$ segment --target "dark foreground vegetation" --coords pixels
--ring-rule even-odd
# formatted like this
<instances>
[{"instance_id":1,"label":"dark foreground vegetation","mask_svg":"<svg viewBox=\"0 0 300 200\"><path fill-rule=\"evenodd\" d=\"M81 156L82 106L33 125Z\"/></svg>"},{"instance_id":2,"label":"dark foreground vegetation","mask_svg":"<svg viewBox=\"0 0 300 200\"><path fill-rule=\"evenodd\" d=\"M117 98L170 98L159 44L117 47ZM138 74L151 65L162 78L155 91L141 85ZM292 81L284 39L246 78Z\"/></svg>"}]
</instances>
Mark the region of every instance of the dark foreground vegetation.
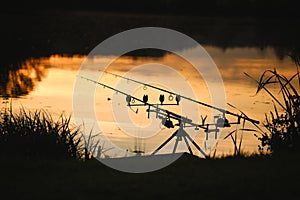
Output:
<instances>
[{"instance_id":1,"label":"dark foreground vegetation","mask_svg":"<svg viewBox=\"0 0 300 200\"><path fill-rule=\"evenodd\" d=\"M300 175L299 171L300 165L300 158L299 154L284 154L271 157L253 157L245 159L241 158L231 158L211 160L204 160L188 156L184 156L169 166L158 171L144 174L130 174L117 171L107 167L95 160L85 162L73 160L43 160L5 159L1 158L0 165L1 175L0 190L2 195L14 199L126 199L184 199L188 198L199 199L276 199L282 198L287 199L298 199L300 194L299 188Z\"/></svg>"},{"instance_id":2,"label":"dark foreground vegetation","mask_svg":"<svg viewBox=\"0 0 300 200\"><path fill-rule=\"evenodd\" d=\"M15 115L12 111L5 110L1 113L0 124L0 155L6 157L10 157L36 159L46 158L55 159L72 159L70 158L78 159L82 157L83 148L82 150L81 136L78 128L72 128L70 122L71 118L62 115L56 120L52 119L51 115L43 110L32 112L21 109L19 113Z\"/></svg>"},{"instance_id":3,"label":"dark foreground vegetation","mask_svg":"<svg viewBox=\"0 0 300 200\"><path fill-rule=\"evenodd\" d=\"M257 88L256 95L262 91L266 92L271 97L274 108L274 111L266 111L264 125L267 131L265 132L259 129L260 136L257 136L261 143L258 150L262 151L265 149L273 154L285 152L300 152L300 97L299 93L300 85L300 56L298 53L289 55L295 63L296 72L291 77L287 77L281 74L276 69L264 71L258 81L254 79L258 86ZM272 90L272 87L279 89L276 91ZM251 76L246 73L247 76L253 79Z\"/></svg>"}]
</instances>

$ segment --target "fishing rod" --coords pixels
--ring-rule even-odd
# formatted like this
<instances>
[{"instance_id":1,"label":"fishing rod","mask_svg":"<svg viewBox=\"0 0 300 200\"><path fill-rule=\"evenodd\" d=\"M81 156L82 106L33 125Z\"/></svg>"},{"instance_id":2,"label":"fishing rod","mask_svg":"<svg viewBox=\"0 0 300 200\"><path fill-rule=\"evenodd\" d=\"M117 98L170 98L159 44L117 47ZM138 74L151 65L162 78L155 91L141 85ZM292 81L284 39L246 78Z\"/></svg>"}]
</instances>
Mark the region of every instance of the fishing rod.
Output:
<instances>
[{"instance_id":1,"label":"fishing rod","mask_svg":"<svg viewBox=\"0 0 300 200\"><path fill-rule=\"evenodd\" d=\"M164 126L168 128L174 128L175 126L179 126L178 130L177 130L166 140L156 149L151 153L152 157L154 155L175 137L176 137L175 145L174 146L173 153L175 153L177 146L179 141L184 140L189 151L193 156L193 152L188 141L189 140L201 154L205 157L207 157L206 153L202 150L200 146L194 141L184 129L186 127L195 127L195 130L199 130L199 128L205 129L206 135L206 141L208 138L208 133L212 131L208 130L210 125L214 125L217 127L214 129L215 133L215 138L219 131L218 127L225 127L223 123L219 126L216 124L204 124L205 118L203 122L203 119L201 124L194 123L191 119L187 118L165 109L159 108L159 104L152 104L148 103L148 96L145 94L142 100L126 93L122 91L105 84L83 76L78 76L84 79L110 89L126 96L127 106L148 106L147 113L148 111L148 119L151 112L156 112L156 118L161 119ZM132 100L137 101L143 104L132 104ZM174 125L171 119L175 119L179 123ZM152 106L155 110L150 110Z\"/></svg>"},{"instance_id":2,"label":"fishing rod","mask_svg":"<svg viewBox=\"0 0 300 200\"><path fill-rule=\"evenodd\" d=\"M159 107L159 105L164 105L161 100L161 104L152 104L148 103L148 96L144 94L143 99L142 99L132 96L122 91L100 82L91 79L83 76L79 76L79 77L107 88L117 92L126 96L127 106L131 107L134 106L148 106L148 109L146 111L148 114L148 118L150 118L150 114L151 112L156 113L156 118L162 119L162 124L168 128L174 128L174 125L171 119L177 120L179 124L175 124L175 126L186 127L195 127L195 130L199 130L199 128L204 129L204 130L207 134L211 132L218 132L219 128L230 127L232 123L233 124L240 124L240 119L243 118L244 114L242 115L238 115L238 119L237 122L230 122L223 116L218 115L214 117L215 122L213 123L205 123L207 116L203 118L201 115L201 123L195 123L190 119L187 117L185 117L170 111ZM215 129L209 129L210 126L215 126ZM132 104L136 101L137 101L141 103L142 104L136 104L138 103ZM137 113L138 110L134 112ZM152 110L150 109L153 108Z\"/></svg>"},{"instance_id":3,"label":"fishing rod","mask_svg":"<svg viewBox=\"0 0 300 200\"><path fill-rule=\"evenodd\" d=\"M174 146L173 153L175 153L177 146L178 142L183 138L188 148L189 152L193 155L192 150L188 141L188 139L202 155L207 156L200 146L198 146L194 139L190 137L188 133L183 129L186 127L195 127L195 130L199 130L199 128L204 129L204 132L206 132L206 140L208 140L208 134L211 132L215 132L215 140L217 137L217 133L219 132L219 128L230 127L230 124L240 123L240 115L237 122L229 123L227 119L219 116L214 117L218 120L213 124L205 124L206 117L202 119L202 124L198 124L193 122L192 120L187 117L182 116L168 110L160 108L158 104L152 104L148 103L148 96L144 95L142 99L132 96L122 91L100 82L91 79L83 76L78 76L84 79L94 83L110 89L126 96L127 106L131 107L132 106L148 106L147 113L148 111L148 119L150 116L150 112L156 113L156 118L161 119L164 126L168 128L173 128L176 126L180 127L174 133L157 148L151 155L154 155L168 143L169 143L172 138L176 137L175 145ZM177 120L179 123L174 125L171 119ZM210 130L208 126L215 125L215 129ZM162 95L160 97L161 105L164 105ZM140 102L142 104L131 104L136 101Z\"/></svg>"},{"instance_id":4,"label":"fishing rod","mask_svg":"<svg viewBox=\"0 0 300 200\"><path fill-rule=\"evenodd\" d=\"M210 105L200 101L195 100L191 98L184 96L181 95L165 89L161 88L145 83L130 78L124 77L120 75L105 71L103 71L103 72L120 78L137 83L145 86L168 93L171 95L175 95L176 97L177 104L178 104L179 101L177 101L178 100L181 98L188 100L206 107L211 108L220 112L224 114L222 115L228 114L233 116L238 117L238 119L242 118L246 120L255 124L259 124L259 121L252 119L244 115L245 116L242 116L240 115L227 110Z\"/></svg>"},{"instance_id":5,"label":"fishing rod","mask_svg":"<svg viewBox=\"0 0 300 200\"><path fill-rule=\"evenodd\" d=\"M188 124L191 126L198 128L201 128L206 130L209 125L212 125L210 124L199 124L192 122L192 120L186 117L177 114L168 110L159 107L159 104L151 104L147 102L145 98L143 98L143 100L136 97L130 95L122 91L105 84L102 83L83 76L79 76L79 77L100 85L106 88L110 89L126 96L127 106L131 107L132 106L148 106L148 109L145 111L148 112L148 119L150 116L149 117L150 112L154 112L157 113L157 118L163 119L162 118L162 116L169 118L165 121L164 125L168 128L172 128L175 126L171 123L170 119L174 119L178 121L179 122L178 126ZM130 104L133 100L136 101L141 102L141 104ZM150 109L152 106L155 110Z\"/></svg>"}]
</instances>

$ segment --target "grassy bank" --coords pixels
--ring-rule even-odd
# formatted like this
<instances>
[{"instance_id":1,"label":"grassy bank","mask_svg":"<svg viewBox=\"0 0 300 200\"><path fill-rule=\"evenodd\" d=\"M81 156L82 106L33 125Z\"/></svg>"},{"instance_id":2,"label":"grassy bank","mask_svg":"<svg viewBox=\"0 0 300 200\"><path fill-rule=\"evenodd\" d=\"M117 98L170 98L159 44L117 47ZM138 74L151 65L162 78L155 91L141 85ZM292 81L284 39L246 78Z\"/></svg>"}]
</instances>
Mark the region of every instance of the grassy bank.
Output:
<instances>
[{"instance_id":1,"label":"grassy bank","mask_svg":"<svg viewBox=\"0 0 300 200\"><path fill-rule=\"evenodd\" d=\"M113 170L101 164L100 162L92 160L87 162L64 160L60 161L50 160L17 160L1 159L1 163L0 168L2 173L0 186L2 195L7 195L11 198L34 199L127 199L179 198L234 199L290 198L295 199L299 197L298 183L300 179L299 167L300 167L299 156L286 154L281 156L264 158L260 157L244 159L231 158L212 160L204 160L195 158L188 156L184 156L169 166L161 170L150 173L142 174L129 174Z\"/></svg>"},{"instance_id":2,"label":"grassy bank","mask_svg":"<svg viewBox=\"0 0 300 200\"><path fill-rule=\"evenodd\" d=\"M9 116L2 115L1 130L1 141L0 168L1 175L0 190L2 195L15 199L100 199L104 198L111 199L120 199L187 198L225 199L232 198L254 199L271 198L297 198L300 194L298 189L300 161L300 154L282 152L272 156L259 155L247 157L228 157L216 159L202 159L185 154L181 158L165 168L154 172L141 174L130 174L114 170L93 159L85 160L84 150L80 144L73 152L82 153L74 157L67 147L72 147L77 140L72 140L72 135L78 135L77 129L68 129L69 122L68 118L61 118L57 121L53 120L43 112L26 112L22 109L20 114L5 113ZM66 134L69 139L64 140Z\"/></svg>"}]
</instances>

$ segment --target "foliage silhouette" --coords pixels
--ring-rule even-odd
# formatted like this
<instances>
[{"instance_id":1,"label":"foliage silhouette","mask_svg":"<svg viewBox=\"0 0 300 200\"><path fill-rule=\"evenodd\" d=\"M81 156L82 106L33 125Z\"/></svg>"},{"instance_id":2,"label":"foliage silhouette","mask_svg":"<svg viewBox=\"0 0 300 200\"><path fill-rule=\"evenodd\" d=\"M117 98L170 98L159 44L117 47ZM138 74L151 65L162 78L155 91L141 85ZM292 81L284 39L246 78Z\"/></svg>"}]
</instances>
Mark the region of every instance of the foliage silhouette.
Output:
<instances>
[{"instance_id":1,"label":"foliage silhouette","mask_svg":"<svg viewBox=\"0 0 300 200\"><path fill-rule=\"evenodd\" d=\"M269 152L275 153L285 151L299 151L300 147L300 97L298 92L300 87L299 64L299 54L290 55L295 62L297 71L292 77L288 78L283 75L279 74L276 69L272 70L266 70L261 76L259 80L256 80L246 73L246 75L252 79L255 80L258 85L256 93L257 94L263 90L267 92L270 97L272 98L274 106L274 110L269 112L271 113L268 116L266 113L266 120L264 124L269 133L264 133L263 132L261 136L257 136L261 143L258 149L262 152L265 147ZM275 85L279 86L279 94L281 95L276 95L268 86Z\"/></svg>"},{"instance_id":2,"label":"foliage silhouette","mask_svg":"<svg viewBox=\"0 0 300 200\"><path fill-rule=\"evenodd\" d=\"M27 111L23 108L16 114L12 113L11 109L3 108L0 118L0 156L12 157L44 159L77 159L81 160L83 159L87 160L92 158L93 150L98 148L99 141L96 141L91 133L87 137L83 134L79 127L73 126L71 122L71 116L60 115L57 120L54 120L49 113L43 110ZM85 144L88 139L89 143Z\"/></svg>"}]
</instances>

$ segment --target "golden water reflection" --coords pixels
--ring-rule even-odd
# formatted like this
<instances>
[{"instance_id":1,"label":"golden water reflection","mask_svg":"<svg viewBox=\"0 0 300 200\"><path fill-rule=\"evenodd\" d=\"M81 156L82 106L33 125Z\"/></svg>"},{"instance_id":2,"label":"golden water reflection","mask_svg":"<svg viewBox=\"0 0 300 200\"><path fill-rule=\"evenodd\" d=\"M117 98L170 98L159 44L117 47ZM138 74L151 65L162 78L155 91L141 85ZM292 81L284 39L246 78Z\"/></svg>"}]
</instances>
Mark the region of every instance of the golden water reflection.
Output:
<instances>
[{"instance_id":1,"label":"golden water reflection","mask_svg":"<svg viewBox=\"0 0 300 200\"><path fill-rule=\"evenodd\" d=\"M49 65L47 57L43 59L29 59L27 60L19 66L15 67L3 68L1 69L0 82L0 96L9 97L17 97L25 95L34 90L37 84L45 77L47 73L47 69Z\"/></svg>"},{"instance_id":2,"label":"golden water reflection","mask_svg":"<svg viewBox=\"0 0 300 200\"><path fill-rule=\"evenodd\" d=\"M9 71L5 78L1 74L1 85L0 90L2 96L22 96L22 98L15 98L13 101L14 109L21 105L28 109L45 109L50 111L54 115L58 115L62 112L68 113L72 113L72 103L74 83L76 79L77 72L82 62L87 58L84 56L77 56L69 57L54 55L47 58L35 59L31 59L25 62L20 69L13 71ZM287 58L282 60L278 60L272 49L261 50L254 48L236 48L224 50L218 48L207 46L205 48L209 53L218 67L223 78L227 97L227 101L243 111L253 118L262 121L264 120L264 114L273 108L270 98L264 93L254 96L256 89L255 83L245 76L244 71L256 78L258 78L264 70L276 68L281 73L287 76L291 76L295 71L295 66L293 62ZM160 63L175 68L192 84L193 88L204 88L200 90L206 92L196 92L198 100L209 103L210 99L208 91L205 91L205 81L192 82L195 80L200 80L201 78L195 76L196 73L192 70L186 70L188 63L172 54L167 54L160 58L142 57L134 57L126 56L118 58L114 63L113 72L121 75L135 66L147 63ZM113 119L108 101L102 102L103 99L107 99L111 93L105 93L97 94L96 107L99 119L105 121L106 133L110 139L117 141L124 148L134 148L134 140L120 132L117 127L110 127L110 123ZM243 150L247 152L253 152L257 150L258 140L251 134L245 134L243 140ZM217 148L217 154L233 153L233 146L230 140L223 140L221 135ZM168 135L166 135L145 143L147 150L152 150L165 140ZM105 80L109 83L116 81L115 77L111 77L107 76ZM142 76L151 76L151 68L148 72L142 72ZM200 143L203 139L197 136L195 140ZM228 107L231 111L238 112Z\"/></svg>"}]
</instances>

